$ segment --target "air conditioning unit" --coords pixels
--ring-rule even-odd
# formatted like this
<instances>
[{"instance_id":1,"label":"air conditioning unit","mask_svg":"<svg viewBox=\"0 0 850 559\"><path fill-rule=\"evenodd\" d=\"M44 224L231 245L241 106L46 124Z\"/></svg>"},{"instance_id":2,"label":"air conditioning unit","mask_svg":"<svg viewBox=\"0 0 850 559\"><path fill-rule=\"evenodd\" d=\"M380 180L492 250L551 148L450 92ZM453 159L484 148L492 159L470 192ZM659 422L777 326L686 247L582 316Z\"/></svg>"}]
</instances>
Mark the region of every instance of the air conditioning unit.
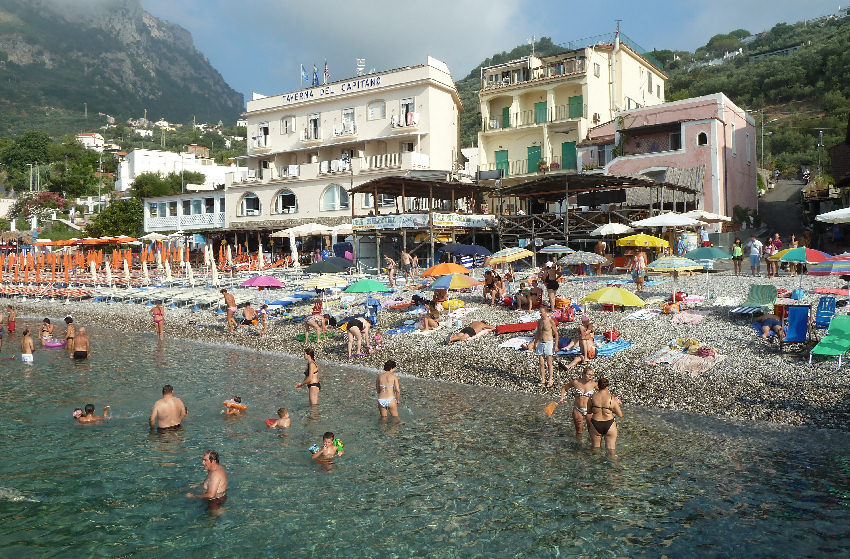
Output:
<instances>
[{"instance_id":1,"label":"air conditioning unit","mask_svg":"<svg viewBox=\"0 0 850 559\"><path fill-rule=\"evenodd\" d=\"M601 117L599 113L594 113L592 118L592 122L595 124L599 123L601 119Z\"/></svg>"},{"instance_id":2,"label":"air conditioning unit","mask_svg":"<svg viewBox=\"0 0 850 559\"><path fill-rule=\"evenodd\" d=\"M260 215L260 211L256 209L247 209L245 213L246 213L247 216L256 216Z\"/></svg>"}]
</instances>

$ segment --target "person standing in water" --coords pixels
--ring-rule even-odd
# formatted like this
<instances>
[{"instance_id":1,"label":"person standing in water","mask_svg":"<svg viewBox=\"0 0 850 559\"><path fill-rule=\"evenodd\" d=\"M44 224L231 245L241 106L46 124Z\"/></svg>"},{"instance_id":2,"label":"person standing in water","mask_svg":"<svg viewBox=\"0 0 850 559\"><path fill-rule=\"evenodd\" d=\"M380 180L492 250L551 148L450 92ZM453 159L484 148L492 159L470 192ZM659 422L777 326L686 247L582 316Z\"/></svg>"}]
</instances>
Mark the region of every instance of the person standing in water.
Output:
<instances>
[{"instance_id":1,"label":"person standing in water","mask_svg":"<svg viewBox=\"0 0 850 559\"><path fill-rule=\"evenodd\" d=\"M74 339L76 334L76 328L72 316L68 315L64 319L66 326L65 338L66 344L66 349L70 352L73 348Z\"/></svg>"},{"instance_id":2,"label":"person standing in water","mask_svg":"<svg viewBox=\"0 0 850 559\"><path fill-rule=\"evenodd\" d=\"M295 388L300 388L306 386L308 389L308 395L309 403L314 406L318 404L318 397L321 386L318 375L319 368L315 360L313 348L305 348L304 355L306 362L306 368L304 373L305 377L303 381L295 384Z\"/></svg>"},{"instance_id":3,"label":"person standing in water","mask_svg":"<svg viewBox=\"0 0 850 559\"><path fill-rule=\"evenodd\" d=\"M398 406L400 402L400 389L398 377L394 373L397 366L396 362L392 359L386 361L383 367L384 371L377 376L376 383L377 400L379 412L382 419L387 417L388 413L394 417L398 417Z\"/></svg>"},{"instance_id":4,"label":"person standing in water","mask_svg":"<svg viewBox=\"0 0 850 559\"><path fill-rule=\"evenodd\" d=\"M90 356L90 342L88 336L87 336L85 327L80 327L73 341L71 356L74 359L88 359Z\"/></svg>"},{"instance_id":5,"label":"person standing in water","mask_svg":"<svg viewBox=\"0 0 850 559\"><path fill-rule=\"evenodd\" d=\"M34 343L30 335L29 327L25 327L22 339L20 343L21 351L21 361L25 363L33 363L33 357Z\"/></svg>"},{"instance_id":6,"label":"person standing in water","mask_svg":"<svg viewBox=\"0 0 850 559\"><path fill-rule=\"evenodd\" d=\"M6 308L8 313L7 326L7 330L10 335L14 333L16 328L16 312L11 305L7 305Z\"/></svg>"},{"instance_id":7,"label":"person standing in water","mask_svg":"<svg viewBox=\"0 0 850 559\"><path fill-rule=\"evenodd\" d=\"M572 411L573 418L577 437L581 437L588 412L588 405L590 397L597 392L597 382L593 380L594 374L594 370L590 367L585 367L582 376L569 382L569 383L563 386L559 403L564 402L568 391L574 398L574 405Z\"/></svg>"},{"instance_id":8,"label":"person standing in water","mask_svg":"<svg viewBox=\"0 0 850 559\"><path fill-rule=\"evenodd\" d=\"M149 313L153 319L157 337L160 341L164 341L164 310L161 300L157 300L155 305L150 309Z\"/></svg>"},{"instance_id":9,"label":"person standing in water","mask_svg":"<svg viewBox=\"0 0 850 559\"><path fill-rule=\"evenodd\" d=\"M597 381L598 391L589 398L589 410L590 418L588 425L593 449L600 448L603 439L609 452L614 454L618 432L615 417L623 418L620 398L612 395L609 390L609 382L607 378L601 377Z\"/></svg>"},{"instance_id":10,"label":"person standing in water","mask_svg":"<svg viewBox=\"0 0 850 559\"><path fill-rule=\"evenodd\" d=\"M198 494L190 493L186 493L186 498L196 498L207 499L209 508L218 508L226 501L226 492L228 486L226 468L220 464L220 458L218 452L214 450L208 450L203 454L202 465L207 474L205 480L200 484L191 485L190 489L199 487L203 487L203 493Z\"/></svg>"},{"instance_id":11,"label":"person standing in water","mask_svg":"<svg viewBox=\"0 0 850 559\"><path fill-rule=\"evenodd\" d=\"M187 408L180 398L175 397L172 385L165 385L162 389L162 398L155 402L149 421L150 428L156 428L159 433L178 430L182 428L182 421L188 413Z\"/></svg>"}]
</instances>

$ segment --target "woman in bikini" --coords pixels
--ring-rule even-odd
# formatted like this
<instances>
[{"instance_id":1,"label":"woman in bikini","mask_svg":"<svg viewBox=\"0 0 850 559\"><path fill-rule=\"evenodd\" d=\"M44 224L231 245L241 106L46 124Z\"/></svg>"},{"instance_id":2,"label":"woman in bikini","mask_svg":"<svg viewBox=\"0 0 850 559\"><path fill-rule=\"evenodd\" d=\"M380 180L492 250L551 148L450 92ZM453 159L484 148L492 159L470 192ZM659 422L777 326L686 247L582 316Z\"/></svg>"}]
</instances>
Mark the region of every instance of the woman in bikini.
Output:
<instances>
[{"instance_id":1,"label":"woman in bikini","mask_svg":"<svg viewBox=\"0 0 850 559\"><path fill-rule=\"evenodd\" d=\"M597 382L593 380L594 372L591 367L586 367L583 372L582 376L563 386L559 403L563 403L568 392L574 396L574 404L572 413L577 437L581 437L585 423L587 419L589 399L595 394L598 388Z\"/></svg>"},{"instance_id":2,"label":"woman in bikini","mask_svg":"<svg viewBox=\"0 0 850 559\"><path fill-rule=\"evenodd\" d=\"M435 302L432 302L428 305L426 314L424 315L422 325L420 330L425 331L432 330L438 328L440 323L440 313Z\"/></svg>"},{"instance_id":3,"label":"woman in bikini","mask_svg":"<svg viewBox=\"0 0 850 559\"><path fill-rule=\"evenodd\" d=\"M394 373L397 366L395 360L387 360L384 365L384 372L378 375L376 381L377 402L380 415L382 419L387 418L388 414L394 417L398 417L398 405L400 401L400 389L398 377Z\"/></svg>"},{"instance_id":4,"label":"woman in bikini","mask_svg":"<svg viewBox=\"0 0 850 559\"><path fill-rule=\"evenodd\" d=\"M306 386L308 389L308 395L309 403L314 406L318 404L318 397L321 386L318 376L319 367L315 361L313 348L305 348L304 355L306 361L305 376L304 380L295 384L295 388L300 388Z\"/></svg>"},{"instance_id":5,"label":"woman in bikini","mask_svg":"<svg viewBox=\"0 0 850 559\"><path fill-rule=\"evenodd\" d=\"M588 424L593 448L600 448L603 438L609 452L614 453L618 432L615 417L623 417L620 399L612 395L608 389L609 383L608 379L601 377L597 381L598 391L589 398L589 410L590 418Z\"/></svg>"},{"instance_id":6,"label":"woman in bikini","mask_svg":"<svg viewBox=\"0 0 850 559\"><path fill-rule=\"evenodd\" d=\"M644 282L646 274L647 259L646 255L643 251L639 251L634 257L631 268L631 274L636 286L636 292L644 292Z\"/></svg>"},{"instance_id":7,"label":"woman in bikini","mask_svg":"<svg viewBox=\"0 0 850 559\"><path fill-rule=\"evenodd\" d=\"M54 328L49 318L45 318L41 326L39 333L39 337L42 343L50 340L53 336Z\"/></svg>"},{"instance_id":8,"label":"woman in bikini","mask_svg":"<svg viewBox=\"0 0 850 559\"><path fill-rule=\"evenodd\" d=\"M160 341L164 341L164 310L161 300L157 300L155 305L150 309L149 313L153 318L156 334Z\"/></svg>"},{"instance_id":9,"label":"woman in bikini","mask_svg":"<svg viewBox=\"0 0 850 559\"><path fill-rule=\"evenodd\" d=\"M395 278L396 262L390 257L385 255L384 258L388 276L389 284L390 289L395 287Z\"/></svg>"},{"instance_id":10,"label":"woman in bikini","mask_svg":"<svg viewBox=\"0 0 850 559\"><path fill-rule=\"evenodd\" d=\"M347 320L348 350L348 356L350 360L353 356L352 349L353 351L355 340L357 345L357 357L365 355L362 349L363 340L365 339L368 347L371 323L368 319L360 317L356 317Z\"/></svg>"},{"instance_id":11,"label":"woman in bikini","mask_svg":"<svg viewBox=\"0 0 850 559\"><path fill-rule=\"evenodd\" d=\"M318 341L320 341L328 336L328 326L336 327L336 320L328 314L322 315L312 315L304 320L303 323L305 331L305 340L309 341L310 330L314 330Z\"/></svg>"}]
</instances>

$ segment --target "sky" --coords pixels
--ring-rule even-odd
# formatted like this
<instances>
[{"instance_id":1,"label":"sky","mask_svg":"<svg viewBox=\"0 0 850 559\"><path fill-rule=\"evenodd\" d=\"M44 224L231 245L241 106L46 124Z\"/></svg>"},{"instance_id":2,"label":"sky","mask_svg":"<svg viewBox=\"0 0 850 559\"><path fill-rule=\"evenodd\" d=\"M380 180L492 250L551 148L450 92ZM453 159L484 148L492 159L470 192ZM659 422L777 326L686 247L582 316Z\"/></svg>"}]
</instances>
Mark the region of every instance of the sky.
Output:
<instances>
[{"instance_id":1,"label":"sky","mask_svg":"<svg viewBox=\"0 0 850 559\"><path fill-rule=\"evenodd\" d=\"M271 95L299 89L301 63L311 72L315 63L321 77L326 59L332 81L356 76L356 58L366 58L366 70L380 71L424 63L428 54L447 63L455 80L462 79L485 58L546 35L558 44L612 32L619 18L622 32L645 49L661 48L692 51L707 42L712 35L743 28L755 34L783 21L790 23L837 12L838 2L819 0L647 0L641 2L617 0L576 1L562 0L428 0L408 4L393 0L139 0L149 13L184 27L193 35L195 45L233 88L250 98L252 92Z\"/></svg>"}]
</instances>

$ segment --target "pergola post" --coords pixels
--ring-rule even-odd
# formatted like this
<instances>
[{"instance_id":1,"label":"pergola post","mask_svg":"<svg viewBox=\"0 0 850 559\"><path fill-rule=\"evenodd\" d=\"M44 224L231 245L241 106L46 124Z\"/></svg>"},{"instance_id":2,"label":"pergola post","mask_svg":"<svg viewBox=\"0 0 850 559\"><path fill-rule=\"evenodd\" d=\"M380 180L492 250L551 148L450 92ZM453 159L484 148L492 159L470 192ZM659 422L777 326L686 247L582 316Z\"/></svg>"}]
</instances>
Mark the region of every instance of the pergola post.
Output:
<instances>
[{"instance_id":1,"label":"pergola post","mask_svg":"<svg viewBox=\"0 0 850 559\"><path fill-rule=\"evenodd\" d=\"M355 211L355 194L352 193L350 198L351 210L352 234L352 253L353 263L356 270L358 263L357 236L357 231L354 227Z\"/></svg>"},{"instance_id":2,"label":"pergola post","mask_svg":"<svg viewBox=\"0 0 850 559\"><path fill-rule=\"evenodd\" d=\"M435 265L434 259L435 255L434 230L433 215L433 206L434 202L433 193L433 186L429 184L429 221L430 243L430 256L431 266Z\"/></svg>"}]
</instances>

